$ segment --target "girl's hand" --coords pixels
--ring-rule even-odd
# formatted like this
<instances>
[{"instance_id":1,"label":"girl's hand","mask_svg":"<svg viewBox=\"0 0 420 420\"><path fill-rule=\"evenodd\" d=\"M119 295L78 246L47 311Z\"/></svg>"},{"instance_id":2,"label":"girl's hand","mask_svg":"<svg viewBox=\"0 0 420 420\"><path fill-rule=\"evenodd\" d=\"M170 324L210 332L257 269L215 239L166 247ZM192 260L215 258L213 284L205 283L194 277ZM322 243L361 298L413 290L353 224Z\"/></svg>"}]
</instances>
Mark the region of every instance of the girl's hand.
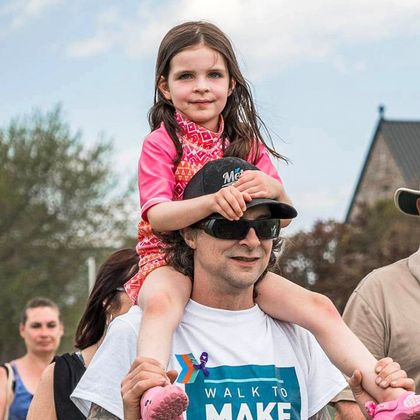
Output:
<instances>
[{"instance_id":1,"label":"girl's hand","mask_svg":"<svg viewBox=\"0 0 420 420\"><path fill-rule=\"evenodd\" d=\"M283 198L288 198L285 192L283 185L277 180L261 171L253 170L247 170L242 173L238 181L236 181L234 185L240 192L247 193L253 198L266 198L275 199L284 202L288 202Z\"/></svg>"},{"instance_id":2,"label":"girl's hand","mask_svg":"<svg viewBox=\"0 0 420 420\"><path fill-rule=\"evenodd\" d=\"M232 186L227 186L229 187L222 188L217 192L213 194L213 202L211 206L212 213L218 213L227 219L232 221L240 219L246 209L246 202L252 201L252 198L248 192L240 192L236 187Z\"/></svg>"},{"instance_id":3,"label":"girl's hand","mask_svg":"<svg viewBox=\"0 0 420 420\"><path fill-rule=\"evenodd\" d=\"M249 194L251 199L258 198L267 198L274 199L286 204L293 205L285 190L282 183L261 171L253 170L247 170L242 173L238 181L236 181L234 185L240 192ZM281 228L287 227L290 223L292 219L281 219Z\"/></svg>"}]
</instances>

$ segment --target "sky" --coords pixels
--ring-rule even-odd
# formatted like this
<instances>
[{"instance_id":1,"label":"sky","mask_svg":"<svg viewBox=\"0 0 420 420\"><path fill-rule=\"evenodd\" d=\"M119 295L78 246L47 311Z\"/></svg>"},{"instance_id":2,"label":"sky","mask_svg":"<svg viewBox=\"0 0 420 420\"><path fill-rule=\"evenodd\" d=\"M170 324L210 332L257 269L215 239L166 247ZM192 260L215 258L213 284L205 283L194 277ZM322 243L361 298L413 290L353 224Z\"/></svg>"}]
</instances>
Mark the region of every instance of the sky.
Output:
<instances>
[{"instance_id":1,"label":"sky","mask_svg":"<svg viewBox=\"0 0 420 420\"><path fill-rule=\"evenodd\" d=\"M207 20L219 26L232 40L244 76L251 84L258 111L272 133L277 151L289 158L290 164L278 163L277 168L300 216L288 228L290 232L310 228L316 220L334 219L343 221L378 120L378 105L385 104L385 119L420 120L420 2L416 0L211 0L88 0L0 0L0 126L5 128L12 118L30 113L35 108L46 112L61 103L64 117L74 131L81 130L83 142L89 147L102 135L113 140L115 167L122 181L135 175L143 137L150 131L147 121L147 112L153 101L154 64L159 43L166 32L175 25L188 20Z\"/></svg>"}]
</instances>

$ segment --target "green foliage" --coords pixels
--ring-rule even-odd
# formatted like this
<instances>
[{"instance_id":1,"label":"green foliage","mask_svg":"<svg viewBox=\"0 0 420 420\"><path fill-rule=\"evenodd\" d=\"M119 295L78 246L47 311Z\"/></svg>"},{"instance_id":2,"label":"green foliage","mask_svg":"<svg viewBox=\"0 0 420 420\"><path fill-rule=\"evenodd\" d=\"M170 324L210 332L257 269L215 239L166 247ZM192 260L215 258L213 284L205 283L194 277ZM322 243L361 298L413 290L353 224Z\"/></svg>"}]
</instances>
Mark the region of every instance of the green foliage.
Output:
<instances>
[{"instance_id":1,"label":"green foliage","mask_svg":"<svg viewBox=\"0 0 420 420\"><path fill-rule=\"evenodd\" d=\"M95 256L99 262L109 250L125 244L129 235L128 230L134 233L135 221L128 217L129 188L123 189L117 185L116 175L111 165L111 143L102 139L89 149L84 146L79 133L73 134L63 120L59 106L47 115L36 111L28 118L13 120L8 127L0 130L0 337L0 360L16 356L15 349L23 350L21 341L17 333L19 314L27 300L36 295L47 296L56 301L63 309L67 330L67 337L71 336L87 293L87 271L86 260L88 256ZM133 237L128 245L132 246L135 242Z\"/></svg>"},{"instance_id":2,"label":"green foliage","mask_svg":"<svg viewBox=\"0 0 420 420\"><path fill-rule=\"evenodd\" d=\"M309 232L299 232L286 241L285 249L279 260L279 270L287 278L309 289L325 294L332 299L340 311L342 311L351 293L363 277L374 269L407 257L417 250L420 244L420 218L405 216L398 211L391 200L377 202L371 209L363 206L360 210L358 219L350 225L346 225L333 221L318 221Z\"/></svg>"}]
</instances>

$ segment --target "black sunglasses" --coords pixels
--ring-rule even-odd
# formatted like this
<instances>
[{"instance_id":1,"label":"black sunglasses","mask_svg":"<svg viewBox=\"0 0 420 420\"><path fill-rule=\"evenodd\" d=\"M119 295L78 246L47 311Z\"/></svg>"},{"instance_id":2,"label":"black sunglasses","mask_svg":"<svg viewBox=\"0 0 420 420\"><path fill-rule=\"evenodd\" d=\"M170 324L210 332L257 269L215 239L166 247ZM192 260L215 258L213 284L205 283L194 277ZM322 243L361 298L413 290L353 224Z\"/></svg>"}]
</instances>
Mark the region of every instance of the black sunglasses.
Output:
<instances>
[{"instance_id":1,"label":"black sunglasses","mask_svg":"<svg viewBox=\"0 0 420 420\"><path fill-rule=\"evenodd\" d=\"M251 227L254 228L258 238L263 240L268 239L273 239L279 236L281 228L279 219L264 219L248 220L230 221L225 219L211 218L197 223L195 227L202 229L208 234L219 239L238 240L244 239L247 235Z\"/></svg>"}]
</instances>

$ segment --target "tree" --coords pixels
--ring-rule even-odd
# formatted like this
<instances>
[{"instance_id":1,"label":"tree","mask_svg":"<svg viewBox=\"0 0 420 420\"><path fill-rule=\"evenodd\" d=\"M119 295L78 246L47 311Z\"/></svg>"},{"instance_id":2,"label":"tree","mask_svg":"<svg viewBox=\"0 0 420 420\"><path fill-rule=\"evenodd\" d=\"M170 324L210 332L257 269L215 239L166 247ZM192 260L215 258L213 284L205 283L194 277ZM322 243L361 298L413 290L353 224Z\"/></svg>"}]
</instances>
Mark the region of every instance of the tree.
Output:
<instances>
[{"instance_id":1,"label":"tree","mask_svg":"<svg viewBox=\"0 0 420 420\"><path fill-rule=\"evenodd\" d=\"M309 232L299 232L286 241L285 251L280 258L280 264L282 275L307 288L324 294L330 297L340 311L344 310L345 305L351 293L363 277L373 269L386 265L410 255L418 249L420 242L420 220L401 214L391 200L378 201L373 207L363 207L359 213L359 218L350 225L346 225L333 221L318 221Z\"/></svg>"},{"instance_id":2,"label":"tree","mask_svg":"<svg viewBox=\"0 0 420 420\"><path fill-rule=\"evenodd\" d=\"M45 115L36 110L30 117L13 120L8 127L0 130L0 305L1 309L0 336L0 358L12 357L17 348L22 349L21 341L17 336L17 327L21 310L28 299L36 295L42 295L52 298L63 307L67 326L67 334L72 334L72 328L87 295L86 260L88 256L103 257L106 252L123 244L129 236L130 229L134 234L135 220L128 217L129 190L118 185L111 159L112 144L102 138L90 149L82 145L80 133L73 134L61 114L60 106ZM134 245L134 235L132 235L130 246Z\"/></svg>"}]
</instances>

